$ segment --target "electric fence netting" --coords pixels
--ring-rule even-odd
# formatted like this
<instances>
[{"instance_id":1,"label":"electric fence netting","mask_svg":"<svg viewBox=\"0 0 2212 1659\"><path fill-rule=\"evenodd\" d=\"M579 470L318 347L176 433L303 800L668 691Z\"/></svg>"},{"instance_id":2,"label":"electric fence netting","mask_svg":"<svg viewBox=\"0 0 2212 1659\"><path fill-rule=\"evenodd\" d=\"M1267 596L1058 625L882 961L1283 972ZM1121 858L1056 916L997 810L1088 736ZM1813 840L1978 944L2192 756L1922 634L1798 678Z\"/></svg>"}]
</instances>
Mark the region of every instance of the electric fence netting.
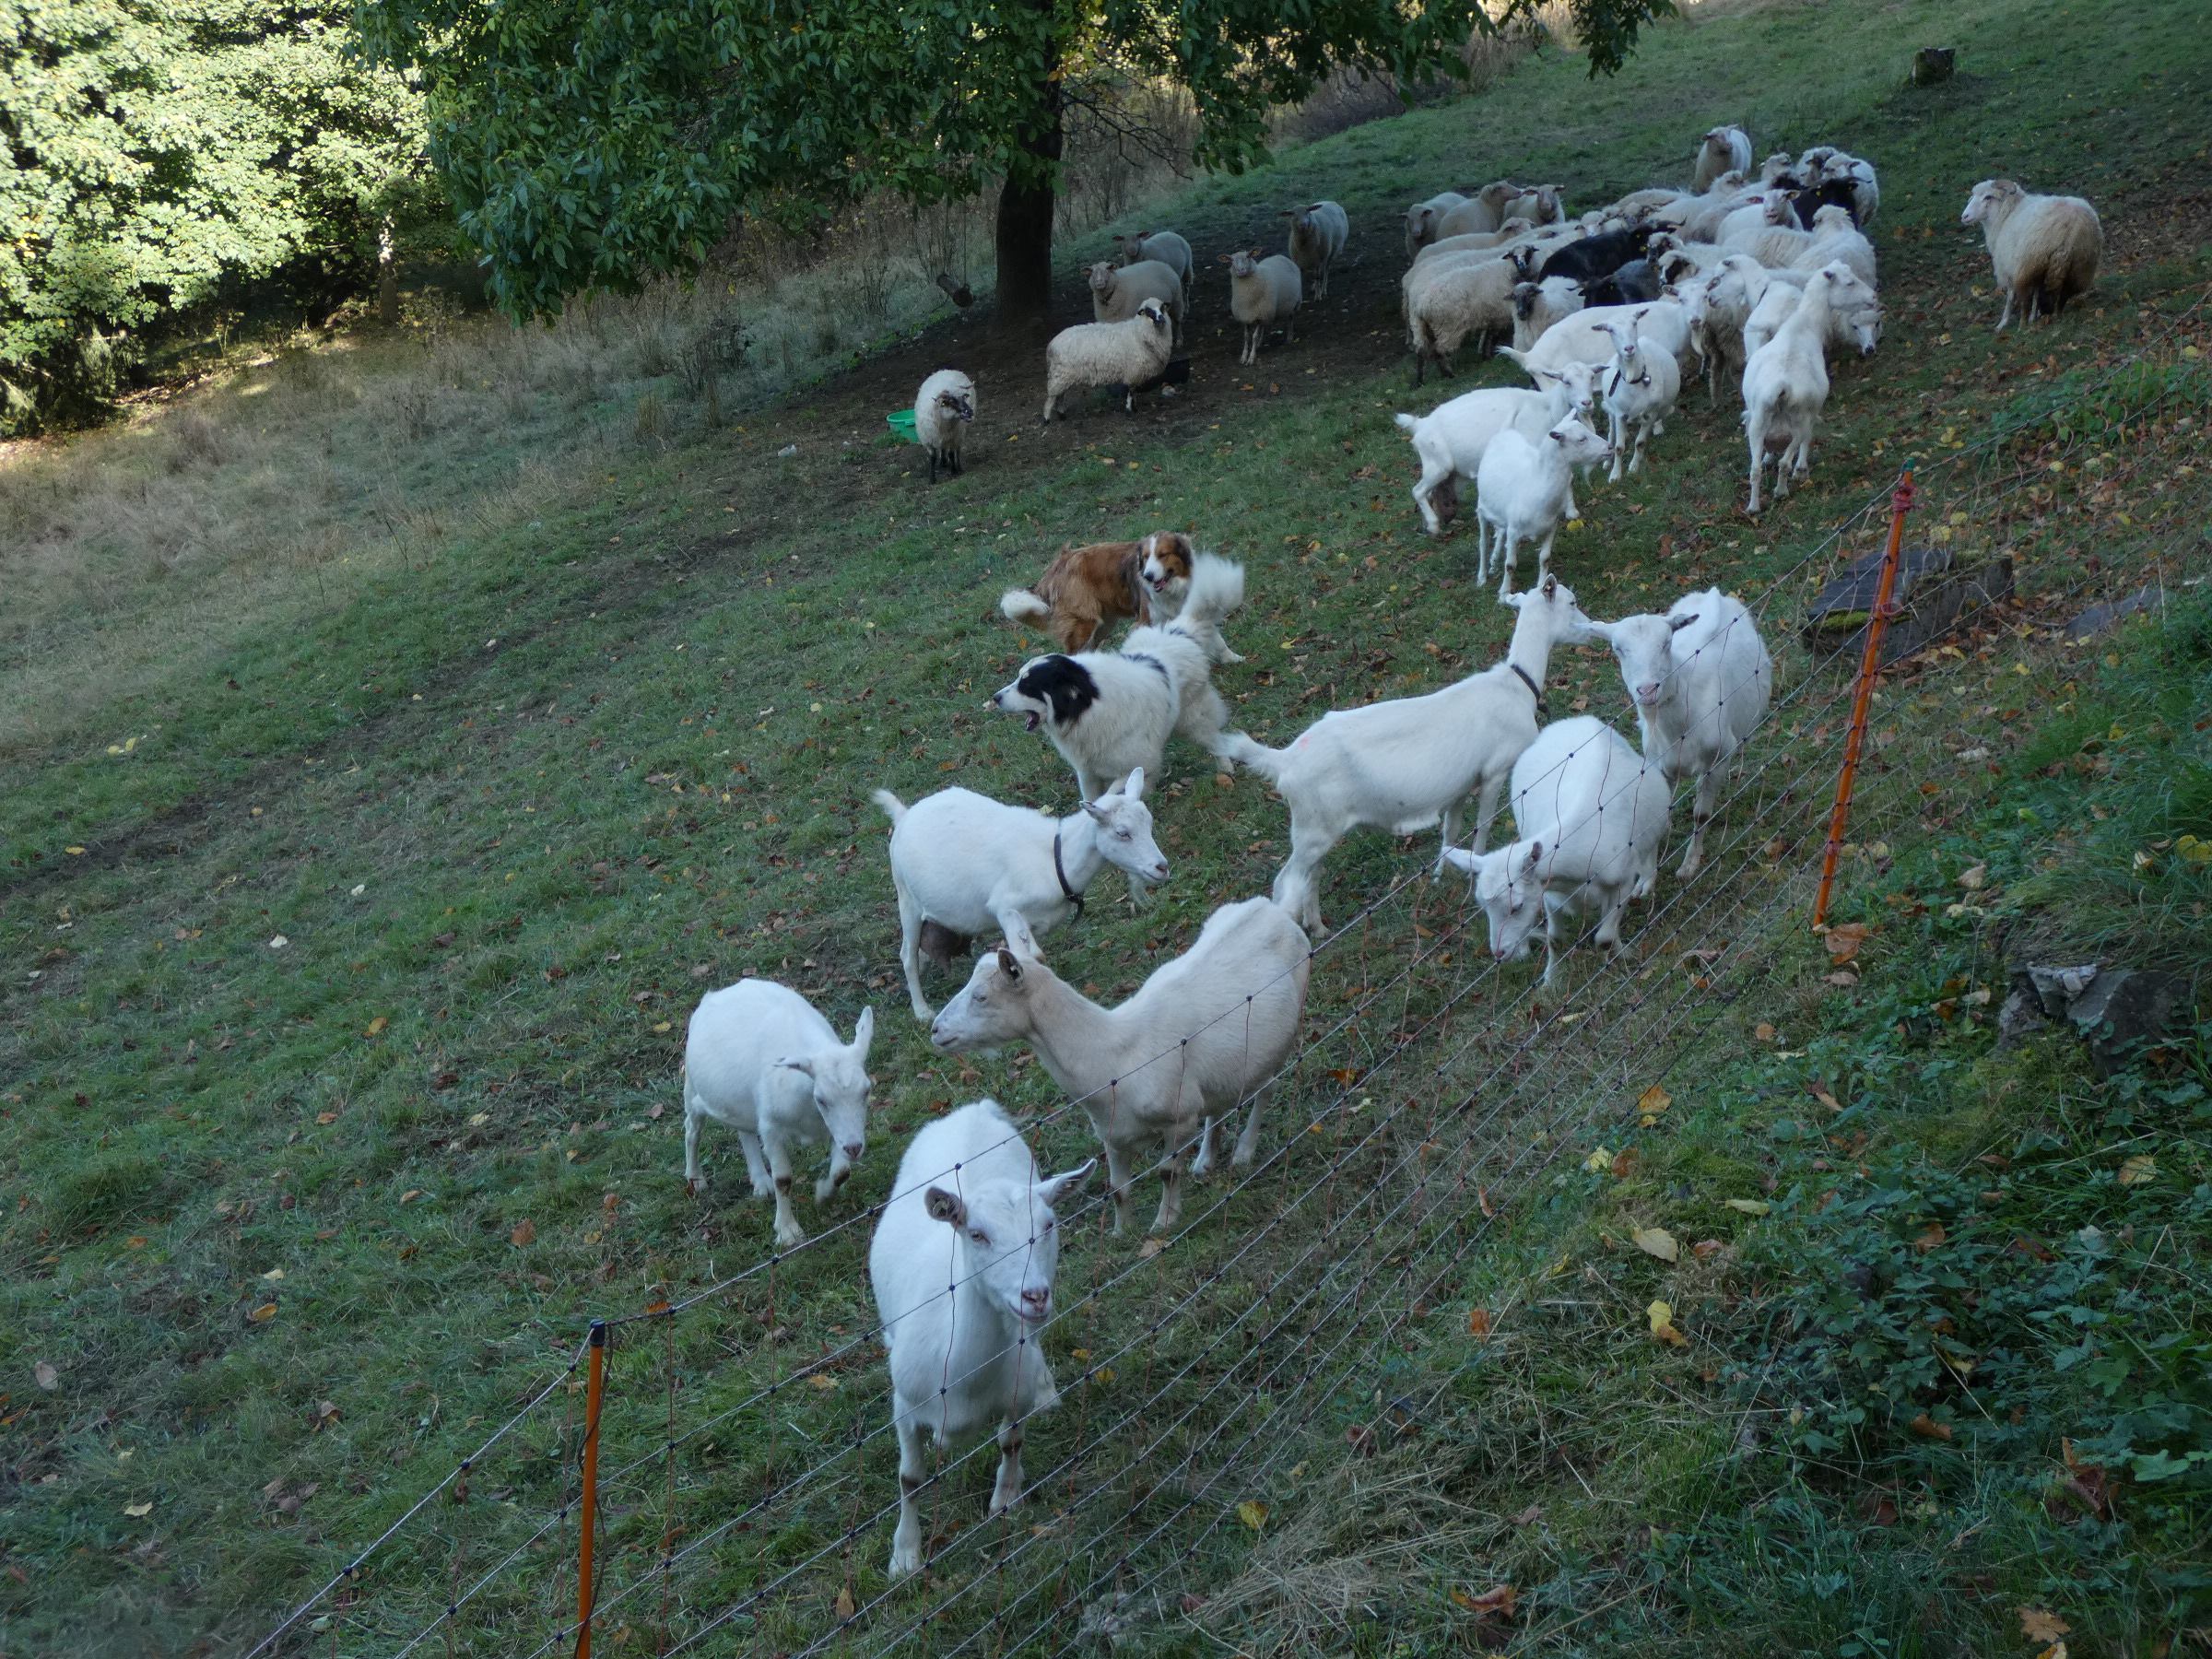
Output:
<instances>
[{"instance_id":1,"label":"electric fence netting","mask_svg":"<svg viewBox=\"0 0 2212 1659\"><path fill-rule=\"evenodd\" d=\"M1846 559L1875 551L1913 494L1912 530L2010 550L2009 585L1975 589L1917 665L2064 640L2078 603L2156 580L2168 551L2131 539L2127 563L2041 556L2047 526L2098 517L2136 477L2129 438L2212 409L2202 362L2180 356L2207 301L2196 297L2120 365L2039 391L1977 441L1931 438L1905 488L1887 482L1743 600L1777 661L1773 700L1724 787L1700 872L1685 883L1664 859L1654 890L1631 907L1621 957L1568 949L1553 987L1529 963L1496 960L1466 877L1400 851L1397 874L1357 902L1363 863L1339 854L1332 931L1313 940L1303 1035L1272 1077L1259 1156L1186 1187L1184 1216L1168 1237L1109 1236L1098 1183L1062 1205L1066 1248L1043 1345L1061 1398L1030 1422L1024 1503L985 1517L998 1449L987 1431L938 1447L920 1492L927 1567L903 1581L884 1571L900 1499L891 1394L873 1300L847 1263L878 1211L863 1206L799 1245L563 1341L514 1393L515 1409L427 1488L365 1501L363 1535L247 1654L889 1653L923 1636L937 1656L1053 1651L1174 1614L1179 1573L1217 1530L1300 1501L1299 1470L1324 1447L1358 1457L1480 1395L1482 1369L1426 1367L1473 1253L1493 1246L1535 1187L1656 1083L1685 1087L1705 1033L1736 1043L1735 1004L1808 924L1844 756L1871 742L1871 774L1834 849L1843 887L1924 809L1917 792L1885 772L1883 734L1912 716L1896 692L1914 664L1884 666L1857 633L1799 632L1807 601ZM1029 1114L1020 1131L1046 1168L1066 1168L1096 1149L1090 1117L1114 1112L1116 1084ZM1623 814L1634 765L1574 811ZM985 1065L977 1094L1015 1092L999 1065ZM826 1338L802 1346L791 1334L800 1307ZM1129 1068L1179 1065L1181 1043ZM1665 843L1679 849L1687 809L1678 801Z\"/></svg>"}]
</instances>

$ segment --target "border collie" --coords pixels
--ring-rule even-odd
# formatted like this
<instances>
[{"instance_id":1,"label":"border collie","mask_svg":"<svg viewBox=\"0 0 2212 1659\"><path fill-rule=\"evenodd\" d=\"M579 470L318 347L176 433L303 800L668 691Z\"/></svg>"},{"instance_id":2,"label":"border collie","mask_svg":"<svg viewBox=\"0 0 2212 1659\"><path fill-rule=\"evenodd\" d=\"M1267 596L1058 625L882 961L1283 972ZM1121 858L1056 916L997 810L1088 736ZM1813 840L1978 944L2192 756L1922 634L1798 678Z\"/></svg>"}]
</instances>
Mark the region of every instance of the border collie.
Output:
<instances>
[{"instance_id":1,"label":"border collie","mask_svg":"<svg viewBox=\"0 0 2212 1659\"><path fill-rule=\"evenodd\" d=\"M1108 623L1132 617L1140 626L1164 622L1189 584L1194 552L1188 536L1175 532L1154 532L1139 541L1100 543L1063 549L1030 589L1012 588L1002 596L999 608L1007 618L1050 634L1065 653L1087 651Z\"/></svg>"},{"instance_id":2,"label":"border collie","mask_svg":"<svg viewBox=\"0 0 2212 1659\"><path fill-rule=\"evenodd\" d=\"M1028 730L1042 729L1075 771L1082 798L1088 802L1138 766L1150 777L1159 777L1168 736L1175 731L1204 746L1226 724L1226 707L1209 682L1213 665L1241 660L1219 634L1219 622L1241 606L1244 595L1244 567L1210 553L1194 559L1186 603L1174 621L1133 629L1117 653L1097 652L1041 656L1029 662L1012 683L993 694L987 706L1023 717Z\"/></svg>"}]
</instances>

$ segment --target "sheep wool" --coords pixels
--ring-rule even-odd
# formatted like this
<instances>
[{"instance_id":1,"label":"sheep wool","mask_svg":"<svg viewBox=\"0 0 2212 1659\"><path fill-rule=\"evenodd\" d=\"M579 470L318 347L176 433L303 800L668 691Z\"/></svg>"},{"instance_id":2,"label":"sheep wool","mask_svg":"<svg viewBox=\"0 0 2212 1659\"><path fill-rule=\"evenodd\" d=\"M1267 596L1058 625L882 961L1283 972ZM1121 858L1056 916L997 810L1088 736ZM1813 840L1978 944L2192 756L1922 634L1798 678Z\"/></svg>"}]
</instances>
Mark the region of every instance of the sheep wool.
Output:
<instances>
[{"instance_id":1,"label":"sheep wool","mask_svg":"<svg viewBox=\"0 0 2212 1659\"><path fill-rule=\"evenodd\" d=\"M2012 180L1988 180L1976 183L1961 217L1962 225L1982 225L1995 280L2005 298L1998 327L2000 331L2010 323L2015 306L2025 302L2027 323L2041 312L2055 315L2068 300L2087 292L2096 282L2103 249L2101 225L2094 207L2082 197L2034 195Z\"/></svg>"},{"instance_id":2,"label":"sheep wool","mask_svg":"<svg viewBox=\"0 0 2212 1659\"><path fill-rule=\"evenodd\" d=\"M1171 323L1159 300L1147 300L1140 304L1135 316L1122 322L1078 324L1062 331L1047 345L1044 419L1049 424L1065 393L1085 388L1122 385L1127 388L1124 408L1133 411L1135 388L1159 379L1165 371L1172 349Z\"/></svg>"}]
</instances>

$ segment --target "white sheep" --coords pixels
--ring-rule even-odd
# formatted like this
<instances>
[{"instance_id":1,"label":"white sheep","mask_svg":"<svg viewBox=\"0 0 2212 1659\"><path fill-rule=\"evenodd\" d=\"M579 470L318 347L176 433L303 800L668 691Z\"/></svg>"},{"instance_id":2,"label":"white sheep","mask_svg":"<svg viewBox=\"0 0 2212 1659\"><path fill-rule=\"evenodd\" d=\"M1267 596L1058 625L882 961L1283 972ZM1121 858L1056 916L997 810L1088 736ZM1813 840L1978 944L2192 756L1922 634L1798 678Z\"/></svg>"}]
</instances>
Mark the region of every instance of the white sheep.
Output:
<instances>
[{"instance_id":1,"label":"white sheep","mask_svg":"<svg viewBox=\"0 0 2212 1659\"><path fill-rule=\"evenodd\" d=\"M1843 266L1848 281L1838 281L1831 286L1825 344L1830 350L1850 348L1862 357L1871 355L1880 342L1881 314L1877 293ZM1818 273L1793 269L1768 271L1766 287L1742 324L1742 361L1768 342L1795 310L1806 288Z\"/></svg>"},{"instance_id":2,"label":"white sheep","mask_svg":"<svg viewBox=\"0 0 2212 1659\"><path fill-rule=\"evenodd\" d=\"M1443 192L1423 202L1415 204L1407 208L1405 217L1406 253L1409 260L1416 256L1423 246L1438 239L1443 216L1466 202L1469 197L1457 192Z\"/></svg>"},{"instance_id":3,"label":"white sheep","mask_svg":"<svg viewBox=\"0 0 2212 1659\"><path fill-rule=\"evenodd\" d=\"M1526 191L1508 201L1501 209L1505 218L1524 217L1538 226L1563 226L1570 221L1564 200L1564 187L1555 182Z\"/></svg>"},{"instance_id":4,"label":"white sheep","mask_svg":"<svg viewBox=\"0 0 2212 1659\"><path fill-rule=\"evenodd\" d=\"M1545 432L1571 413L1587 422L1594 418L1595 390L1605 371L1599 364L1577 364L1538 375L1538 389L1484 388L1450 400L1422 418L1396 414L1395 423L1406 431L1422 465L1422 474L1411 493L1429 535L1441 535L1446 519L1455 511L1461 479L1472 488L1488 443L1500 433L1510 429L1532 437ZM1576 515L1571 498L1565 508L1570 518Z\"/></svg>"},{"instance_id":5,"label":"white sheep","mask_svg":"<svg viewBox=\"0 0 2212 1659\"><path fill-rule=\"evenodd\" d=\"M1830 165L1826 176L1845 178L1850 181L1853 197L1853 206L1859 225L1863 227L1872 222L1878 211L1880 197L1877 173L1872 163L1861 158L1844 157L1840 167Z\"/></svg>"},{"instance_id":6,"label":"white sheep","mask_svg":"<svg viewBox=\"0 0 2212 1659\"><path fill-rule=\"evenodd\" d=\"M1715 812L1724 774L1768 711L1773 686L1772 664L1750 614L1742 604L1716 588L1681 597L1664 615L1650 613L1589 623L1587 633L1611 647L1636 710L1645 759L1657 767L1671 788L1688 778L1696 785L1692 832L1678 875L1688 880L1701 865L1705 830Z\"/></svg>"},{"instance_id":7,"label":"white sheep","mask_svg":"<svg viewBox=\"0 0 2212 1659\"><path fill-rule=\"evenodd\" d=\"M1750 512L1760 511L1760 483L1766 451L1771 441L1780 439L1782 451L1777 462L1776 494L1787 495L1791 477L1808 475L1813 435L1830 388L1824 348L1831 314L1830 296L1843 284L1856 285L1856 277L1840 263L1814 275L1794 310L1770 340L1748 355L1743 380L1747 437L1750 456Z\"/></svg>"},{"instance_id":8,"label":"white sheep","mask_svg":"<svg viewBox=\"0 0 2212 1659\"><path fill-rule=\"evenodd\" d=\"M1088 1175L1096 1161L1042 1179L1026 1142L994 1100L965 1104L924 1125L910 1142L871 1240L869 1267L892 1386L892 1418L900 1447L900 1511L887 1571L896 1580L924 1565L918 1496L930 1478L923 1444L925 1432L941 1446L997 1423L1000 1460L988 1512L994 1515L1017 1506L1023 1494L1021 1454L1027 1420L1056 1405L1058 1394L1041 1339L1052 1314L1060 1239L1056 1208Z\"/></svg>"},{"instance_id":9,"label":"white sheep","mask_svg":"<svg viewBox=\"0 0 2212 1659\"><path fill-rule=\"evenodd\" d=\"M1702 136L1696 156L1692 178L1693 189L1701 192L1709 188L1715 179L1731 171L1748 171L1752 164L1753 154L1750 137L1740 126L1725 125L1711 129Z\"/></svg>"},{"instance_id":10,"label":"white sheep","mask_svg":"<svg viewBox=\"0 0 2212 1659\"><path fill-rule=\"evenodd\" d=\"M1135 315L1122 323L1077 324L1060 331L1047 346L1044 421L1050 423L1060 401L1069 391L1118 384L1126 387L1125 410L1133 410L1135 389L1161 376L1172 351L1172 326L1164 306L1150 299L1139 305Z\"/></svg>"},{"instance_id":11,"label":"white sheep","mask_svg":"<svg viewBox=\"0 0 2212 1659\"><path fill-rule=\"evenodd\" d=\"M1609 481L1619 481L1624 474L1621 453L1626 439L1633 437L1633 450L1626 467L1628 474L1640 471L1647 437L1664 429L1664 421L1675 412L1682 379L1677 359L1664 346L1639 338L1635 318L1605 324L1617 347L1612 367L1605 380L1604 402L1609 419L1609 442L1614 452Z\"/></svg>"},{"instance_id":12,"label":"white sheep","mask_svg":"<svg viewBox=\"0 0 2212 1659\"><path fill-rule=\"evenodd\" d=\"M1482 848L1513 761L1536 734L1550 653L1558 641L1580 636L1589 624L1566 585L1550 579L1503 601L1518 612L1506 659L1434 693L1328 712L1283 749L1265 748L1243 733L1225 733L1216 741L1216 752L1268 778L1289 806L1291 852L1274 885L1275 901L1318 936L1323 928L1315 873L1331 849L1355 828L1371 827L1407 835L1441 821L1443 849L1455 841L1463 804L1477 794L1475 848Z\"/></svg>"},{"instance_id":13,"label":"white sheep","mask_svg":"<svg viewBox=\"0 0 2212 1659\"><path fill-rule=\"evenodd\" d=\"M961 787L945 789L906 806L888 791L877 790L871 796L893 821L889 854L901 928L900 958L915 1018L926 1023L934 1015L921 990L921 963L925 926L933 923L961 940L1006 928L1008 915L1020 913L1039 934L1080 912L1091 881L1109 865L1126 873L1135 890L1167 879L1170 869L1154 839L1151 815L1143 799L1145 774L1140 766L1093 802L1087 801L1065 818L1006 805Z\"/></svg>"},{"instance_id":14,"label":"white sheep","mask_svg":"<svg viewBox=\"0 0 2212 1659\"><path fill-rule=\"evenodd\" d=\"M1774 267L1786 266L1811 239L1810 233L1798 227L1794 201L1787 192L1775 190L1751 194L1725 218L1713 240L1724 250L1747 253L1764 265Z\"/></svg>"},{"instance_id":15,"label":"white sheep","mask_svg":"<svg viewBox=\"0 0 2212 1659\"><path fill-rule=\"evenodd\" d=\"M1221 256L1230 266L1230 309L1233 318L1243 326L1243 343L1239 363L1249 366L1256 362L1263 338L1269 325L1282 324L1286 343L1295 342L1293 317L1302 300L1302 278L1298 265L1286 255L1264 255L1256 249Z\"/></svg>"},{"instance_id":16,"label":"white sheep","mask_svg":"<svg viewBox=\"0 0 2212 1659\"><path fill-rule=\"evenodd\" d=\"M1689 198L1672 210L1659 210L1651 216L1652 220L1671 225L1687 242L1711 242L1718 241L1720 229L1731 215L1745 206L1751 191L1744 173L1732 171L1720 177L1703 194Z\"/></svg>"},{"instance_id":17,"label":"white sheep","mask_svg":"<svg viewBox=\"0 0 2212 1659\"><path fill-rule=\"evenodd\" d=\"M1224 906L1212 913L1189 950L1153 972L1131 998L1111 1010L1092 1002L1045 966L1029 929L1017 915L1003 947L980 959L966 988L935 1018L930 1040L939 1051L962 1052L1027 1040L1060 1087L1082 1105L1105 1147L1117 1234L1127 1226L1133 1161L1159 1154L1164 1192L1151 1231L1164 1237L1181 1219L1182 1159L1194 1144L1210 1147L1209 1121L1250 1101L1249 1117L1235 1147L1234 1162L1247 1167L1254 1157L1265 1093L1296 1042L1310 975L1312 944L1288 912L1264 896Z\"/></svg>"},{"instance_id":18,"label":"white sheep","mask_svg":"<svg viewBox=\"0 0 2212 1659\"><path fill-rule=\"evenodd\" d=\"M1513 289L1513 350L1526 353L1559 321L1584 308L1582 285L1571 277L1558 276L1536 282L1522 282Z\"/></svg>"},{"instance_id":19,"label":"white sheep","mask_svg":"<svg viewBox=\"0 0 2212 1659\"><path fill-rule=\"evenodd\" d=\"M1317 278L1314 294L1317 300L1327 297L1329 272L1333 262L1342 253L1348 241L1349 222L1345 208L1332 200L1316 201L1284 215L1290 219L1288 253L1306 278Z\"/></svg>"},{"instance_id":20,"label":"white sheep","mask_svg":"<svg viewBox=\"0 0 2212 1659\"><path fill-rule=\"evenodd\" d=\"M1461 347L1472 336L1480 349L1513 327L1513 298L1523 266L1508 255L1477 253L1449 256L1428 266L1417 265L1402 285L1410 347L1416 359L1416 385L1422 383L1430 363L1446 371Z\"/></svg>"},{"instance_id":21,"label":"white sheep","mask_svg":"<svg viewBox=\"0 0 2212 1659\"><path fill-rule=\"evenodd\" d=\"M1717 404L1718 371L1724 367L1738 378L1747 353L1743 326L1776 278L1747 254L1730 253L1700 278L1678 288L1689 323L1692 351L1703 360L1710 396ZM1789 303L1794 310L1794 291Z\"/></svg>"},{"instance_id":22,"label":"white sheep","mask_svg":"<svg viewBox=\"0 0 2212 1659\"><path fill-rule=\"evenodd\" d=\"M1194 253L1186 239L1172 230L1152 230L1122 235L1116 238L1116 263L1124 267L1149 261L1164 264L1177 273L1187 298L1194 275Z\"/></svg>"},{"instance_id":23,"label":"white sheep","mask_svg":"<svg viewBox=\"0 0 2212 1659\"><path fill-rule=\"evenodd\" d=\"M1516 218L1508 219L1494 231L1459 234L1424 245L1415 256L1408 272L1419 270L1448 254L1465 252L1500 251L1526 238L1535 228L1528 219Z\"/></svg>"},{"instance_id":24,"label":"white sheep","mask_svg":"<svg viewBox=\"0 0 2212 1659\"><path fill-rule=\"evenodd\" d=\"M689 1020L683 1076L686 1182L695 1194L707 1187L698 1151L700 1127L708 1117L735 1129L747 1161L754 1195L775 1199L775 1242L787 1250L805 1241L791 1207L792 1147L827 1139L830 1149L830 1168L815 1187L816 1203L822 1203L848 1179L853 1162L865 1152L870 1079L865 1068L874 1029L873 1007L862 1010L851 1043L842 1042L826 1019L798 993L773 982L747 979L703 996Z\"/></svg>"},{"instance_id":25,"label":"white sheep","mask_svg":"<svg viewBox=\"0 0 2212 1659\"><path fill-rule=\"evenodd\" d=\"M2101 225L2094 207L2082 197L2033 195L2013 180L1985 180L1976 184L1961 215L1961 225L1982 224L1995 281L2005 299L1997 331L2008 325L2016 304L2026 303L2026 321L2032 324L2041 311L2055 316L2068 300L2087 292L2096 282L2103 249Z\"/></svg>"},{"instance_id":26,"label":"white sheep","mask_svg":"<svg viewBox=\"0 0 2212 1659\"><path fill-rule=\"evenodd\" d=\"M971 378L959 371L946 368L928 375L918 391L914 406L916 441L925 448L929 460L929 481L935 484L941 465L956 477L964 471L961 454L964 433L976 416L976 393Z\"/></svg>"},{"instance_id":27,"label":"white sheep","mask_svg":"<svg viewBox=\"0 0 2212 1659\"><path fill-rule=\"evenodd\" d=\"M1808 242L1787 265L1794 269L1810 272L1834 261L1845 264L1869 287L1877 286L1877 256L1872 243L1852 221L1852 211L1840 204L1827 204L1815 212Z\"/></svg>"},{"instance_id":28,"label":"white sheep","mask_svg":"<svg viewBox=\"0 0 2212 1659\"><path fill-rule=\"evenodd\" d=\"M1500 351L1533 376L1542 371L1556 371L1571 362L1610 362L1614 353L1610 324L1631 322L1640 338L1663 347L1679 362L1691 353L1689 315L1687 307L1677 300L1662 300L1621 305L1575 309L1556 319L1531 346Z\"/></svg>"},{"instance_id":29,"label":"white sheep","mask_svg":"<svg viewBox=\"0 0 2212 1659\"><path fill-rule=\"evenodd\" d=\"M1475 194L1443 209L1435 219L1433 231L1425 241L1438 240L1461 234L1496 230L1510 217L1509 205L1522 195L1521 186L1501 179L1482 186Z\"/></svg>"},{"instance_id":30,"label":"white sheep","mask_svg":"<svg viewBox=\"0 0 2212 1659\"><path fill-rule=\"evenodd\" d=\"M1485 912L1493 955L1500 962L1526 957L1536 921L1546 924L1546 985L1554 980L1562 946L1562 920L1586 908L1598 912L1595 938L1611 961L1621 948L1620 928L1627 903L1652 891L1670 805L1669 790L1658 769L1603 721L1583 715L1549 724L1516 760L1511 776L1517 840L1492 852L1448 850L1448 862L1470 874L1477 900Z\"/></svg>"},{"instance_id":31,"label":"white sheep","mask_svg":"<svg viewBox=\"0 0 2212 1659\"><path fill-rule=\"evenodd\" d=\"M1176 270L1161 261L1146 261L1120 267L1107 262L1093 263L1088 273L1095 320L1103 323L1122 322L1133 317L1145 300L1155 300L1165 309L1173 325L1173 342L1181 342L1185 306L1183 284Z\"/></svg>"},{"instance_id":32,"label":"white sheep","mask_svg":"<svg viewBox=\"0 0 2212 1659\"><path fill-rule=\"evenodd\" d=\"M1486 580L1494 556L1500 569L1500 598L1510 594L1517 547L1524 540L1537 543L1539 582L1547 574L1552 546L1571 498L1571 469L1574 465L1597 465L1612 459L1612 448L1583 421L1571 417L1534 441L1516 431L1501 432L1486 450L1477 475L1478 536L1478 580Z\"/></svg>"}]
</instances>

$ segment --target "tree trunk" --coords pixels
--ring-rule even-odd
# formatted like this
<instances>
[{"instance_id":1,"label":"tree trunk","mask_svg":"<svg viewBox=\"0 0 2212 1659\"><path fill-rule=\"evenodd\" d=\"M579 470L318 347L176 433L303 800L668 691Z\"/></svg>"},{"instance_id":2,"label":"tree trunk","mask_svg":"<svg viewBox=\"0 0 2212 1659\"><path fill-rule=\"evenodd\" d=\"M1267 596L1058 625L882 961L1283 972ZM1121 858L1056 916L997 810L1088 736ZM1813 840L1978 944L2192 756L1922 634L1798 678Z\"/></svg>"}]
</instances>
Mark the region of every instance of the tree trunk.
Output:
<instances>
[{"instance_id":1,"label":"tree trunk","mask_svg":"<svg viewBox=\"0 0 2212 1659\"><path fill-rule=\"evenodd\" d=\"M1018 138L1023 160L1011 170L1000 194L995 227L998 314L1002 320L1023 323L1043 323L1049 312L1057 163L1062 157L1064 135L1061 87L1048 73L1039 89L1034 118Z\"/></svg>"}]
</instances>

